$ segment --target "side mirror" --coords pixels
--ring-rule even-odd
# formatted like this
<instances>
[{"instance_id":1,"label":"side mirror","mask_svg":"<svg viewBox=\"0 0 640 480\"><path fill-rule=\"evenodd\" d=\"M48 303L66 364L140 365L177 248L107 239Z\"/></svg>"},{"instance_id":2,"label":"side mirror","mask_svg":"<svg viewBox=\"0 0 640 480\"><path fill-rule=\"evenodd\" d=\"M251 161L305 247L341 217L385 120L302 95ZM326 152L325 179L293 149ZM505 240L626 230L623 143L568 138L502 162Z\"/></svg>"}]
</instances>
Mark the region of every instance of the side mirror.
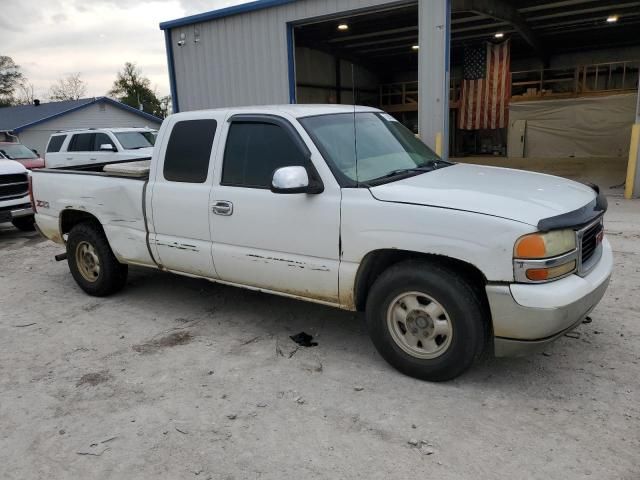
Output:
<instances>
[{"instance_id":1,"label":"side mirror","mask_svg":"<svg viewBox=\"0 0 640 480\"><path fill-rule=\"evenodd\" d=\"M306 168L302 166L290 166L278 168L273 174L271 190L274 193L288 194L301 193L320 193L312 186L310 186L309 176Z\"/></svg>"},{"instance_id":2,"label":"side mirror","mask_svg":"<svg viewBox=\"0 0 640 480\"><path fill-rule=\"evenodd\" d=\"M111 144L101 144L100 147L100 151L116 151L115 147Z\"/></svg>"},{"instance_id":3,"label":"side mirror","mask_svg":"<svg viewBox=\"0 0 640 480\"><path fill-rule=\"evenodd\" d=\"M39 152L35 149L31 149L33 153L39 157Z\"/></svg>"}]
</instances>

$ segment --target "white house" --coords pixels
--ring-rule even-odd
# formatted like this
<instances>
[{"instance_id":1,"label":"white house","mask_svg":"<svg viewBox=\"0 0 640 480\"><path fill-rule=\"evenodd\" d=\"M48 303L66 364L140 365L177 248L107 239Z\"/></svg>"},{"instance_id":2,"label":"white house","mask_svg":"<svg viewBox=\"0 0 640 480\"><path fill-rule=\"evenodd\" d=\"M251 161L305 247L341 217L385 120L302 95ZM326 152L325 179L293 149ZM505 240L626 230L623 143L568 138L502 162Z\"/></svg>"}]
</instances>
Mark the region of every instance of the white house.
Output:
<instances>
[{"instance_id":1,"label":"white house","mask_svg":"<svg viewBox=\"0 0 640 480\"><path fill-rule=\"evenodd\" d=\"M0 108L0 141L14 141L18 140L29 148L37 150L40 154L44 153L50 135L58 131L80 128L125 127L142 127L159 128L162 119L129 106L107 97L96 97L84 99L46 103L34 102L34 104Z\"/></svg>"}]
</instances>

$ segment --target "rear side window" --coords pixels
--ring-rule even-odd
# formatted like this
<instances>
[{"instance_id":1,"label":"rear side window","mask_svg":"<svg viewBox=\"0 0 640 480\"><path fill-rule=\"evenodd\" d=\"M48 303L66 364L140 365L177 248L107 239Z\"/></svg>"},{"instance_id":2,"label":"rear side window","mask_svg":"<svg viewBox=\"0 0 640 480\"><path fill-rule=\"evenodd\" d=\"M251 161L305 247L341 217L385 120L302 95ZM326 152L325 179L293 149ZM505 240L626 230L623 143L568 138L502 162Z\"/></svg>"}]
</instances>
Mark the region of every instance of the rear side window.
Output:
<instances>
[{"instance_id":1,"label":"rear side window","mask_svg":"<svg viewBox=\"0 0 640 480\"><path fill-rule=\"evenodd\" d=\"M65 135L59 135L55 136L52 136L47 146L47 148L46 152L49 153L55 152L59 152L66 137Z\"/></svg>"},{"instance_id":2,"label":"rear side window","mask_svg":"<svg viewBox=\"0 0 640 480\"><path fill-rule=\"evenodd\" d=\"M207 177L212 146L218 122L212 119L199 119L197 120L188 120L177 122L172 129L165 154L163 174L166 180L177 182L204 183Z\"/></svg>"},{"instance_id":3,"label":"rear side window","mask_svg":"<svg viewBox=\"0 0 640 480\"><path fill-rule=\"evenodd\" d=\"M225 150L221 184L225 185L255 188L270 188L274 171L280 167L291 166L306 166L308 161L290 136L283 128L275 124L254 122L249 123L235 122L230 127Z\"/></svg>"},{"instance_id":4,"label":"rear side window","mask_svg":"<svg viewBox=\"0 0 640 480\"><path fill-rule=\"evenodd\" d=\"M68 151L81 152L92 151L93 147L94 133L87 133L85 134L77 134L73 135L68 148Z\"/></svg>"}]
</instances>

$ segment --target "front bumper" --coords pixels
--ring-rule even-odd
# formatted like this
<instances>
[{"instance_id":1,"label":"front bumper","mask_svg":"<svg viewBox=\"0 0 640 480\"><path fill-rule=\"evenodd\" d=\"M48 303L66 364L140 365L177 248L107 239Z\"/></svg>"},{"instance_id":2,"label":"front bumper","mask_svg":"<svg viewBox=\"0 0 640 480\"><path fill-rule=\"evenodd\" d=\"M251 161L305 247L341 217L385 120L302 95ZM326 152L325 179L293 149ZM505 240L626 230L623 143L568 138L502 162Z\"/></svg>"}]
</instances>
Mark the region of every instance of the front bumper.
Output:
<instances>
[{"instance_id":1,"label":"front bumper","mask_svg":"<svg viewBox=\"0 0 640 480\"><path fill-rule=\"evenodd\" d=\"M18 218L33 215L35 215L30 203L26 203L28 204L12 205L12 206L0 209L0 223L9 222L16 218Z\"/></svg>"},{"instance_id":2,"label":"front bumper","mask_svg":"<svg viewBox=\"0 0 640 480\"><path fill-rule=\"evenodd\" d=\"M576 327L595 307L604 295L608 286L613 264L613 257L610 245L606 237L602 244L602 255L599 262L591 272L584 277L574 275L552 282L541 284L488 285L486 289L493 321L494 341L494 352L496 356L520 356L538 351L554 340Z\"/></svg>"}]
</instances>

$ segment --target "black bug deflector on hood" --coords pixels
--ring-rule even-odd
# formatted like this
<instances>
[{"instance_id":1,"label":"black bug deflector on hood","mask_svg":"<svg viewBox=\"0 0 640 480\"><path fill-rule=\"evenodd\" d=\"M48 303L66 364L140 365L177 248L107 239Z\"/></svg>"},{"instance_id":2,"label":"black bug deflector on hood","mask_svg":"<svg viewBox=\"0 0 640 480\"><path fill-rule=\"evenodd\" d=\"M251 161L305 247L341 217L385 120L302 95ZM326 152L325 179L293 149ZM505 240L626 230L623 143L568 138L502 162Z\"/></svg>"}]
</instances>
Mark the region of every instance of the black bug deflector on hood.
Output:
<instances>
[{"instance_id":1,"label":"black bug deflector on hood","mask_svg":"<svg viewBox=\"0 0 640 480\"><path fill-rule=\"evenodd\" d=\"M571 228L587 224L604 214L608 207L608 202L605 196L601 193L596 185L589 185L597 192L597 197L592 201L586 205L575 210L562 214L540 220L537 226L539 230L544 232L564 228Z\"/></svg>"}]
</instances>

